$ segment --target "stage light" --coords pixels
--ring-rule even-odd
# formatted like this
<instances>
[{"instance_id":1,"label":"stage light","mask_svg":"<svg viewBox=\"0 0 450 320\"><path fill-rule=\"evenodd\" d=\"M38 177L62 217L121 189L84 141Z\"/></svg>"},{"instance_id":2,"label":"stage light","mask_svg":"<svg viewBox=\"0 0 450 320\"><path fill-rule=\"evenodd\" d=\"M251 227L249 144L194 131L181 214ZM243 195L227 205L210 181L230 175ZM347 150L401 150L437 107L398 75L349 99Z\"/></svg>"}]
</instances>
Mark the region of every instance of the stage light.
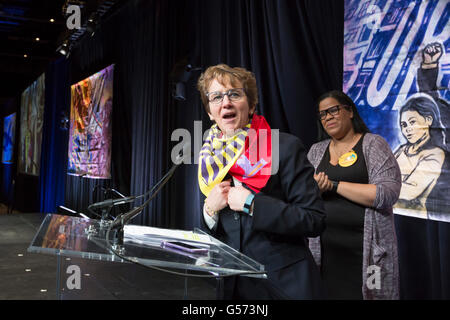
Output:
<instances>
[{"instance_id":1,"label":"stage light","mask_svg":"<svg viewBox=\"0 0 450 320\"><path fill-rule=\"evenodd\" d=\"M185 89L185 84L182 82L179 82L175 83L173 95L174 99L180 101L184 101L186 100Z\"/></svg>"},{"instance_id":2,"label":"stage light","mask_svg":"<svg viewBox=\"0 0 450 320\"><path fill-rule=\"evenodd\" d=\"M49 21L52 23L55 22L55 21L52 17Z\"/></svg>"},{"instance_id":3,"label":"stage light","mask_svg":"<svg viewBox=\"0 0 450 320\"><path fill-rule=\"evenodd\" d=\"M190 79L194 71L201 71L201 68L197 67L193 67L192 65L187 63L187 59L183 59L176 63L170 75L170 80L171 78L173 88L172 91L172 95L175 100L182 101L186 101L186 84Z\"/></svg>"},{"instance_id":4,"label":"stage light","mask_svg":"<svg viewBox=\"0 0 450 320\"><path fill-rule=\"evenodd\" d=\"M66 111L61 111L59 118L59 128L62 130L68 130L70 125L69 120L68 112Z\"/></svg>"},{"instance_id":5,"label":"stage light","mask_svg":"<svg viewBox=\"0 0 450 320\"><path fill-rule=\"evenodd\" d=\"M95 12L91 14L86 24L86 30L91 37L94 36L95 33L97 28L98 20L98 16L96 12Z\"/></svg>"},{"instance_id":6,"label":"stage light","mask_svg":"<svg viewBox=\"0 0 450 320\"><path fill-rule=\"evenodd\" d=\"M36 36L35 41L39 42L41 40L39 39L41 38L37 37Z\"/></svg>"},{"instance_id":7,"label":"stage light","mask_svg":"<svg viewBox=\"0 0 450 320\"><path fill-rule=\"evenodd\" d=\"M63 55L66 56L67 59L70 53L70 45L68 40L65 40L57 49L58 52Z\"/></svg>"},{"instance_id":8,"label":"stage light","mask_svg":"<svg viewBox=\"0 0 450 320\"><path fill-rule=\"evenodd\" d=\"M29 56L26 54L24 54L23 57L26 58Z\"/></svg>"}]
</instances>

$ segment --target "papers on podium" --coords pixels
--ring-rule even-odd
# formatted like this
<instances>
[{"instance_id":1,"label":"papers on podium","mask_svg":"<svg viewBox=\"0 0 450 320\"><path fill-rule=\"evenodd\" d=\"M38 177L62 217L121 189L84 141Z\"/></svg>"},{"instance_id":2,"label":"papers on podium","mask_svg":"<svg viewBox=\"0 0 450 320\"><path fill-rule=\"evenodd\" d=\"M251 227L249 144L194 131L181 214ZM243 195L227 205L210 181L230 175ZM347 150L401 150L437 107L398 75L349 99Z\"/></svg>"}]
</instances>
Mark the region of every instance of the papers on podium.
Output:
<instances>
[{"instance_id":1,"label":"papers on podium","mask_svg":"<svg viewBox=\"0 0 450 320\"><path fill-rule=\"evenodd\" d=\"M159 228L144 226L129 225L125 225L124 230L124 240L140 244L148 245L153 246L159 246L163 240L174 239L182 241L194 242L198 245L204 245L208 246L213 244L213 243L208 235L195 233L192 231L169 229Z\"/></svg>"}]
</instances>

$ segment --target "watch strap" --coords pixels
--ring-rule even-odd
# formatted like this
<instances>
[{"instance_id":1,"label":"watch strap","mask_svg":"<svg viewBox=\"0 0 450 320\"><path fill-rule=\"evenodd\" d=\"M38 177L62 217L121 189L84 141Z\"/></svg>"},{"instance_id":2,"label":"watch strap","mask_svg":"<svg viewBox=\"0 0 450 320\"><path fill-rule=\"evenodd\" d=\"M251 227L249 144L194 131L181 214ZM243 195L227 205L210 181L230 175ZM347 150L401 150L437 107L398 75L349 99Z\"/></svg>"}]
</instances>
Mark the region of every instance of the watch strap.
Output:
<instances>
[{"instance_id":1,"label":"watch strap","mask_svg":"<svg viewBox=\"0 0 450 320\"><path fill-rule=\"evenodd\" d=\"M332 187L331 191L334 193L337 193L337 189L338 187L339 181L331 181L333 186Z\"/></svg>"},{"instance_id":2,"label":"watch strap","mask_svg":"<svg viewBox=\"0 0 450 320\"><path fill-rule=\"evenodd\" d=\"M250 194L246 199L245 204L244 202L243 212L250 214L251 210L251 207L255 196L254 194Z\"/></svg>"}]
</instances>

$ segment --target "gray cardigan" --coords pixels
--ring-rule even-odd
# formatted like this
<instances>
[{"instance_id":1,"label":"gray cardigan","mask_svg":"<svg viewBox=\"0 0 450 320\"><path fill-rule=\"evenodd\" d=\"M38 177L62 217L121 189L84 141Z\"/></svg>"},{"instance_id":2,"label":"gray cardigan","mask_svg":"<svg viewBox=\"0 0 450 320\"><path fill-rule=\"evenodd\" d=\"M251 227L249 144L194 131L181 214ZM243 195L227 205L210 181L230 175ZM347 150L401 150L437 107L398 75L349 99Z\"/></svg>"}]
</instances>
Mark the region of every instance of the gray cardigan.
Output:
<instances>
[{"instance_id":1,"label":"gray cardigan","mask_svg":"<svg viewBox=\"0 0 450 320\"><path fill-rule=\"evenodd\" d=\"M392 207L399 197L401 186L401 176L398 164L388 144L381 136L370 133L366 133L363 139L363 150L369 178L369 184L376 184L376 197L372 207L367 207L365 211L363 245L363 264L362 277L363 283L362 292L364 300L375 299L399 299L398 255L393 213ZM308 154L308 159L316 170L320 163L330 142L329 139L317 143L312 146ZM321 259L320 237L309 239L309 246L316 262L320 267Z\"/></svg>"}]
</instances>

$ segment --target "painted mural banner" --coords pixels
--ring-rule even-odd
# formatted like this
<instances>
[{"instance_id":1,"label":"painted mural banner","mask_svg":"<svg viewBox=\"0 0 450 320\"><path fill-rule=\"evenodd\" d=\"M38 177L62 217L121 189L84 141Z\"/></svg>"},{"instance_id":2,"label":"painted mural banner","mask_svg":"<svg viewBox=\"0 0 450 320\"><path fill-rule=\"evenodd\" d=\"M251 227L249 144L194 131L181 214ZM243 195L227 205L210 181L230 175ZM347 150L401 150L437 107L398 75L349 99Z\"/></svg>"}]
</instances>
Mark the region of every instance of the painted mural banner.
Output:
<instances>
[{"instance_id":1,"label":"painted mural banner","mask_svg":"<svg viewBox=\"0 0 450 320\"><path fill-rule=\"evenodd\" d=\"M371 131L384 137L391 147L398 162L402 176L402 187L399 200L394 207L394 213L419 218L450 222L450 163L449 159L450 117L450 93L449 89L450 75L450 0L377 0L367 0L361 1L347 0L345 4L343 89L354 101L362 117Z\"/></svg>"},{"instance_id":2,"label":"painted mural banner","mask_svg":"<svg viewBox=\"0 0 450 320\"><path fill-rule=\"evenodd\" d=\"M71 106L69 139L68 160L68 174L93 178L110 179L111 175L110 171L111 167L112 115L113 83L113 77L114 65L112 65L71 86Z\"/></svg>"},{"instance_id":3,"label":"painted mural banner","mask_svg":"<svg viewBox=\"0 0 450 320\"><path fill-rule=\"evenodd\" d=\"M22 93L21 98L20 125L19 155L18 160L18 172L26 174L38 176L40 171L40 165L42 138L45 98L45 74L43 74L35 81Z\"/></svg>"},{"instance_id":4,"label":"painted mural banner","mask_svg":"<svg viewBox=\"0 0 450 320\"><path fill-rule=\"evenodd\" d=\"M16 119L16 113L14 113L9 115L4 118L3 135L3 141L2 162L8 164L13 163L14 147L15 141Z\"/></svg>"}]
</instances>

